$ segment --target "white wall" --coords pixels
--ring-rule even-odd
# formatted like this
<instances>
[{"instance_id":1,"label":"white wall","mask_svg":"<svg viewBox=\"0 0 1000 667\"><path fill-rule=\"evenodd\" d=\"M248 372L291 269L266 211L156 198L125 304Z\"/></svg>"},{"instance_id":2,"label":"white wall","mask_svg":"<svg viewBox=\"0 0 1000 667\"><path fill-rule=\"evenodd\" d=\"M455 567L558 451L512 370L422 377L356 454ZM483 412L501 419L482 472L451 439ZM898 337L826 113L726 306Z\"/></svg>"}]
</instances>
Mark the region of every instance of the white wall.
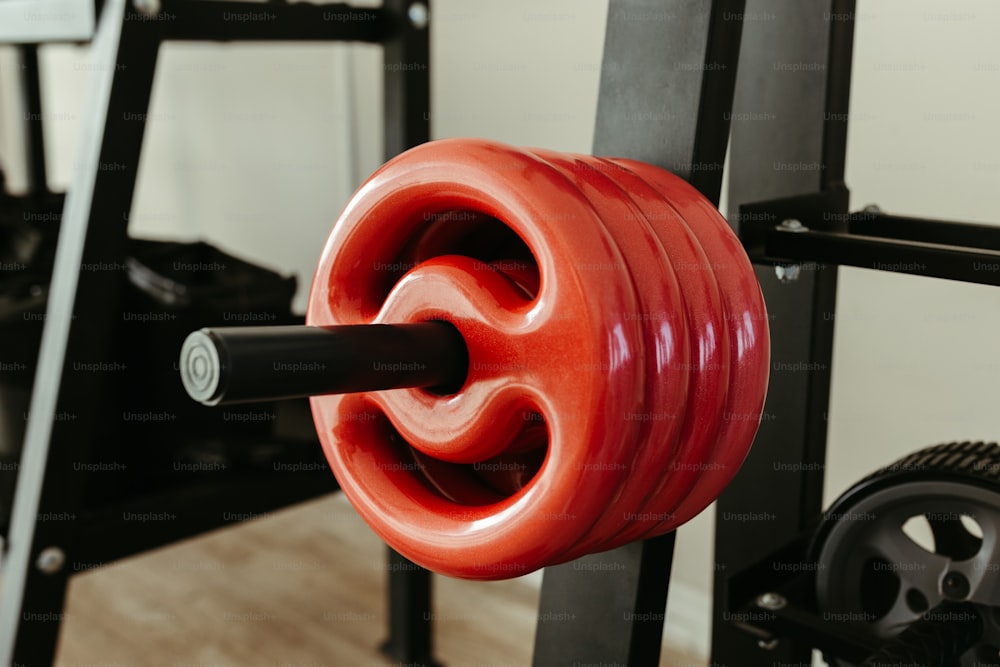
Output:
<instances>
[{"instance_id":1,"label":"white wall","mask_svg":"<svg viewBox=\"0 0 1000 667\"><path fill-rule=\"evenodd\" d=\"M986 0L943 4L927 1L862 2L857 27L847 169L847 178L855 205L876 202L887 212L1000 224L1000 46L994 36L1000 24L1000 4ZM1000 438L999 392L996 380L1000 367L1000 291L988 287L846 268L841 274L831 411L827 498L832 498L875 465L887 462L918 446L951 439Z\"/></svg>"},{"instance_id":2,"label":"white wall","mask_svg":"<svg viewBox=\"0 0 1000 667\"><path fill-rule=\"evenodd\" d=\"M167 47L160 64L132 228L135 233L171 237L206 237L243 256L299 273L303 291L329 227L356 184L380 162L379 52L371 47L180 44ZM1000 28L1000 4L987 0L966 0L945 6L931 0L861 0L857 25L847 175L855 208L874 201L892 213L987 222L1000 221L1000 48L993 37ZM1000 433L996 377L1000 366L1000 290L861 270L841 270L830 430L827 501L872 469L920 446L957 438L996 438ZM435 136L485 136L513 143L585 152L590 149L607 0L435 0L433 118ZM695 649L706 646L713 514L711 510L680 530L672 607L686 613L671 636ZM72 171L79 102L85 79L79 47L58 47L44 55L52 180L65 185Z\"/></svg>"},{"instance_id":3,"label":"white wall","mask_svg":"<svg viewBox=\"0 0 1000 667\"><path fill-rule=\"evenodd\" d=\"M135 235L191 239L201 236L221 245L229 251L278 269L294 271L300 276L299 309L303 308L313 267L331 225L360 177L380 164L380 120L371 110L380 108L377 87L361 85L357 96L348 95L348 81L356 75L371 79L379 73L380 50L374 46L350 48L342 45L169 43L161 49L130 228ZM68 185L74 168L71 148L80 129L77 110L86 85L84 47L49 47L42 58L49 76L44 79L50 142L50 176L57 186ZM363 114L353 122L356 108Z\"/></svg>"}]
</instances>

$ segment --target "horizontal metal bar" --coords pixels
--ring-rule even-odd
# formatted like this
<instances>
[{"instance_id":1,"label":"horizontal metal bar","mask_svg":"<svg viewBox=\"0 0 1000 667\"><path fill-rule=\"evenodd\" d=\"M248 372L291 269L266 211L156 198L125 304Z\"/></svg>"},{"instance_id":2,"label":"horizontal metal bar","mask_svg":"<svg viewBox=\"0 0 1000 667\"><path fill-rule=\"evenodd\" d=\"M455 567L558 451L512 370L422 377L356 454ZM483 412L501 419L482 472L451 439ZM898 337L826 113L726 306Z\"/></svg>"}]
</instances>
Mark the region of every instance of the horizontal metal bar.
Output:
<instances>
[{"instance_id":1,"label":"horizontal metal bar","mask_svg":"<svg viewBox=\"0 0 1000 667\"><path fill-rule=\"evenodd\" d=\"M163 40L191 40L246 41L251 40L296 41L355 41L377 43L384 41L392 32L392 23L380 7L355 7L347 4L269 3L210 0L163 0L159 11L148 15L129 13L129 19L155 23Z\"/></svg>"},{"instance_id":2,"label":"horizontal metal bar","mask_svg":"<svg viewBox=\"0 0 1000 667\"><path fill-rule=\"evenodd\" d=\"M896 216L862 211L850 215L848 230L852 234L917 241L978 249L1000 250L1000 225L990 225Z\"/></svg>"},{"instance_id":3,"label":"horizontal metal bar","mask_svg":"<svg viewBox=\"0 0 1000 667\"><path fill-rule=\"evenodd\" d=\"M742 630L756 637L765 644L778 639L794 638L822 651L853 663L859 662L879 649L880 642L849 623L835 622L797 605L795 601L777 593L768 593L760 598L757 603L749 605L730 615L731 621ZM765 605L761 600L768 599L780 601L778 605Z\"/></svg>"},{"instance_id":4,"label":"horizontal metal bar","mask_svg":"<svg viewBox=\"0 0 1000 667\"><path fill-rule=\"evenodd\" d=\"M739 235L746 251L753 261L766 262L766 244L770 231L784 221L796 220L810 229L829 232L846 232L849 225L849 191L841 186L812 192L739 205L737 218Z\"/></svg>"},{"instance_id":5,"label":"horizontal metal bar","mask_svg":"<svg viewBox=\"0 0 1000 667\"><path fill-rule=\"evenodd\" d=\"M844 233L833 233L810 230L794 231L777 227L768 231L765 248L765 257L751 257L755 261L764 260L783 263L817 262L842 265L990 285L1000 285L1000 250L995 250Z\"/></svg>"},{"instance_id":6,"label":"horizontal metal bar","mask_svg":"<svg viewBox=\"0 0 1000 667\"><path fill-rule=\"evenodd\" d=\"M468 367L468 352L461 334L450 324L442 321L391 325L382 324L321 327L306 326L228 327L200 330L189 335L182 347L179 366L184 386L190 396L206 405L264 401L317 395L373 391L410 387L437 387L444 393L456 390L464 382Z\"/></svg>"},{"instance_id":7,"label":"horizontal metal bar","mask_svg":"<svg viewBox=\"0 0 1000 667\"><path fill-rule=\"evenodd\" d=\"M836 213L842 203L846 204L846 190L834 188L809 194L742 205L739 210L740 238L752 262L768 264L827 263L992 285L1000 285L1000 226L888 215L876 209L852 213Z\"/></svg>"}]
</instances>

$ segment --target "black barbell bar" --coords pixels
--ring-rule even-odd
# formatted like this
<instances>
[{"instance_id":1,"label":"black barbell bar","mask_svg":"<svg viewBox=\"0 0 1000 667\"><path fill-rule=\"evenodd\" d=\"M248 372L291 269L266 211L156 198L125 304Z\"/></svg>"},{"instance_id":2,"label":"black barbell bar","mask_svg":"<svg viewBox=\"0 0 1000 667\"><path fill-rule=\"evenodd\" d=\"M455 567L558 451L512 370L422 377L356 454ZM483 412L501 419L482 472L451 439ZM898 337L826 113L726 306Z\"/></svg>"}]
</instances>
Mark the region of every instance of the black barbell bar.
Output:
<instances>
[{"instance_id":1,"label":"black barbell bar","mask_svg":"<svg viewBox=\"0 0 1000 667\"><path fill-rule=\"evenodd\" d=\"M190 397L206 405L258 402L317 395L374 391L411 387L424 387L442 394L454 393L464 383L468 368L468 353L462 336L453 325L439 321L417 323L328 326L287 326L206 328L191 333L184 342L180 354L180 371L183 384Z\"/></svg>"}]
</instances>

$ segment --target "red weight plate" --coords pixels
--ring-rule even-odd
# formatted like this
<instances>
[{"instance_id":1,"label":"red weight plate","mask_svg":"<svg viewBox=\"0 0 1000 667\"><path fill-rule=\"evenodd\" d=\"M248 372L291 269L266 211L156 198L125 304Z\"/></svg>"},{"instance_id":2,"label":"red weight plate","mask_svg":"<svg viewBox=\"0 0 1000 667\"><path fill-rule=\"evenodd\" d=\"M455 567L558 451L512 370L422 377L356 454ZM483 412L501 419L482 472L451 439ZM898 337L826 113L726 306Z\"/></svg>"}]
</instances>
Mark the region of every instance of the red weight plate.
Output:
<instances>
[{"instance_id":1,"label":"red weight plate","mask_svg":"<svg viewBox=\"0 0 1000 667\"><path fill-rule=\"evenodd\" d=\"M628 478L624 486L607 499L607 510L583 541L567 554L569 558L604 549L607 542L642 511L646 497L668 464L686 413L689 389L687 317L681 291L663 246L638 207L618 185L582 156L532 149L533 153L555 166L582 192L600 216L626 261L626 266L614 269L627 275L636 294L638 311L617 313L620 327L632 329L644 345L642 384L636 388L640 396L639 406L635 411L619 416L619 425L609 424L611 428L623 428L630 422L638 422L640 426L631 457L627 461ZM593 461L594 475L608 474L599 461ZM573 234L573 228L566 228L566 234Z\"/></svg>"},{"instance_id":2,"label":"red weight plate","mask_svg":"<svg viewBox=\"0 0 1000 667\"><path fill-rule=\"evenodd\" d=\"M700 461L713 449L723 412L728 382L729 349L725 335L725 315L722 296L711 272L704 269L710 261L697 239L681 217L660 193L630 171L598 158L586 158L600 171L617 183L639 209L659 239L680 285L689 338L688 356L666 372L689 371L688 404L680 434L667 464L657 469L655 483L646 489L646 502L606 545L612 547L657 534L662 521L674 519L677 506L698 478L699 472L685 461ZM650 412L664 411L664 407L650 406Z\"/></svg>"},{"instance_id":3,"label":"red weight plate","mask_svg":"<svg viewBox=\"0 0 1000 667\"><path fill-rule=\"evenodd\" d=\"M467 341L471 368L463 388L451 397L419 390L400 390L371 394L311 398L320 441L342 488L364 519L393 547L416 562L438 572L467 578L494 579L518 575L555 561L584 536L606 508L606 499L622 486L627 473L590 476L591 461L622 462L629 458L639 426L621 423L621 415L637 409L636 385L643 361L638 341L621 329L616 313L637 311L635 296L627 282L591 270L599 266L623 266L624 260L592 207L562 174L526 152L483 140L446 140L420 146L391 161L372 176L349 203L327 242L313 284L307 316L308 325L445 320L453 323ZM496 263L505 256L465 255L455 235L445 234L447 254L409 260L406 251L436 244L421 238L438 215L458 211L504 222L530 251L539 279L535 296ZM504 457L525 410L540 412L548 432L547 453L536 475L508 497L475 474L477 466Z\"/></svg>"},{"instance_id":4,"label":"red weight plate","mask_svg":"<svg viewBox=\"0 0 1000 667\"><path fill-rule=\"evenodd\" d=\"M769 370L769 339L768 318L762 294L751 264L738 238L718 210L687 182L672 174L644 163L623 159L610 160L640 175L669 200L691 228L708 255L712 272L720 287L725 303L725 318L731 352L729 391L715 448L702 462L698 482L677 510L674 518L662 524L659 531L672 529L704 510L724 489L736 474L748 452L758 428L767 389Z\"/></svg>"}]
</instances>

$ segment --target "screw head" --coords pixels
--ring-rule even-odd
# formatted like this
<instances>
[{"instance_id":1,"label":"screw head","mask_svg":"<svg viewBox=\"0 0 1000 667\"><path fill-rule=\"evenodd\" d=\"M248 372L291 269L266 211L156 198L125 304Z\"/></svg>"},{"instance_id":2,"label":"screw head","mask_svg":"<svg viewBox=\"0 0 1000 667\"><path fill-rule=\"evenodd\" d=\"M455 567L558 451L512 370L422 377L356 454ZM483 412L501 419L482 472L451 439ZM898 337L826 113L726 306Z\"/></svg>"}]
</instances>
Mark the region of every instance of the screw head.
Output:
<instances>
[{"instance_id":1,"label":"screw head","mask_svg":"<svg viewBox=\"0 0 1000 667\"><path fill-rule=\"evenodd\" d=\"M155 16L159 14L161 10L161 5L160 0L133 0L133 6L136 11L147 16Z\"/></svg>"},{"instance_id":2,"label":"screw head","mask_svg":"<svg viewBox=\"0 0 1000 667\"><path fill-rule=\"evenodd\" d=\"M415 2L408 7L407 14L412 26L419 30L425 29L429 23L429 11L427 5L422 2Z\"/></svg>"},{"instance_id":3,"label":"screw head","mask_svg":"<svg viewBox=\"0 0 1000 667\"><path fill-rule=\"evenodd\" d=\"M57 573L62 569L65 564L66 558L65 552L57 547L52 546L46 548L41 551L36 559L35 565L38 570L47 575L52 575Z\"/></svg>"},{"instance_id":4,"label":"screw head","mask_svg":"<svg viewBox=\"0 0 1000 667\"><path fill-rule=\"evenodd\" d=\"M784 608L787 604L787 599L775 592L766 592L756 598L756 603L759 607L770 610L778 610Z\"/></svg>"},{"instance_id":5,"label":"screw head","mask_svg":"<svg viewBox=\"0 0 1000 667\"><path fill-rule=\"evenodd\" d=\"M780 222L780 227L784 230L796 232L800 232L807 231L808 228L803 225L800 220L794 219L787 219Z\"/></svg>"},{"instance_id":6,"label":"screw head","mask_svg":"<svg viewBox=\"0 0 1000 667\"><path fill-rule=\"evenodd\" d=\"M800 277L801 271L800 265L775 265L775 273L780 283L788 283L796 281Z\"/></svg>"},{"instance_id":7,"label":"screw head","mask_svg":"<svg viewBox=\"0 0 1000 667\"><path fill-rule=\"evenodd\" d=\"M757 644L760 649L769 651L773 650L777 647L779 643L779 639L772 639L768 640L760 639Z\"/></svg>"}]
</instances>

